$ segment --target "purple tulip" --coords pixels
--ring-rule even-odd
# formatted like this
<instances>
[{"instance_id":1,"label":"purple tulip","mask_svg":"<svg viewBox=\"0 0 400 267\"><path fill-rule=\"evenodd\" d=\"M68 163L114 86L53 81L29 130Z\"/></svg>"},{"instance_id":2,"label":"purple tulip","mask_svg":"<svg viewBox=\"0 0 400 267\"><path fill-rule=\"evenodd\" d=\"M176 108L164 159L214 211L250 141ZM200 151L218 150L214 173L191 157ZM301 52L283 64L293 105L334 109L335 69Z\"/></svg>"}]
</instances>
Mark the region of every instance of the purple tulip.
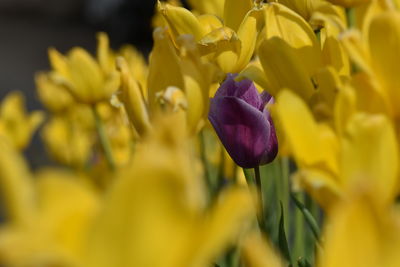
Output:
<instances>
[{"instance_id":1,"label":"purple tulip","mask_svg":"<svg viewBox=\"0 0 400 267\"><path fill-rule=\"evenodd\" d=\"M273 98L266 92L259 94L255 86L252 81L246 79L238 82L234 80L235 75L229 74L227 78L222 84L210 102L210 111L208 117L222 143L236 164L244 168L253 168L270 162L276 157L278 149L278 144L274 126L269 112L265 107L267 103L273 102Z\"/></svg>"}]
</instances>

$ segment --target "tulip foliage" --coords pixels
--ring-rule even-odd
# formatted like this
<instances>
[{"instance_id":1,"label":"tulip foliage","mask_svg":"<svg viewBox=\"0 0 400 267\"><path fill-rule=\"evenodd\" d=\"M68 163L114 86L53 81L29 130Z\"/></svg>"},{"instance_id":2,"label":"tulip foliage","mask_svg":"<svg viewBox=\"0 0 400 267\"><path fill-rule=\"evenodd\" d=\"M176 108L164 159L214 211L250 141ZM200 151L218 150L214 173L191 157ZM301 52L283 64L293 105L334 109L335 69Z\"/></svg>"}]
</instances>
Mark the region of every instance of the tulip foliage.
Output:
<instances>
[{"instance_id":1,"label":"tulip foliage","mask_svg":"<svg viewBox=\"0 0 400 267\"><path fill-rule=\"evenodd\" d=\"M78 46L63 54L53 47L48 50L50 69L35 74L37 95L45 110L32 112L26 109L24 96L19 92L10 92L0 104L0 265L5 266L174 267L281 267L285 266L308 267L400 266L400 212L398 205L400 187L399 102L400 77L397 73L400 60L400 1L394 0L214 0L188 1L189 10L178 1L157 1L153 23L154 44L148 57L129 44L112 51L106 33L97 34L98 47L94 55ZM32 168L24 154L37 132L51 164Z\"/></svg>"}]
</instances>

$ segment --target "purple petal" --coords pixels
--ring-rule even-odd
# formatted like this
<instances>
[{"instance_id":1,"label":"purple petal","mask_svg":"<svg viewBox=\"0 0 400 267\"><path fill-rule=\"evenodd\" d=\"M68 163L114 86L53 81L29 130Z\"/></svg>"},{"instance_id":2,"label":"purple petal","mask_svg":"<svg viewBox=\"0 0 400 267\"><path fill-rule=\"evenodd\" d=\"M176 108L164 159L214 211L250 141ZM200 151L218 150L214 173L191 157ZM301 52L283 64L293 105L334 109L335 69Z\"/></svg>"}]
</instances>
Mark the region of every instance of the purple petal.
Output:
<instances>
[{"instance_id":1,"label":"purple petal","mask_svg":"<svg viewBox=\"0 0 400 267\"><path fill-rule=\"evenodd\" d=\"M216 131L221 141L234 161L240 166L246 168L252 168L265 163L271 157L268 156L269 150L274 148L268 143L272 135L270 122L263 112L242 100L235 97L224 97L222 98L215 98L211 99L209 119Z\"/></svg>"},{"instance_id":2,"label":"purple petal","mask_svg":"<svg viewBox=\"0 0 400 267\"><path fill-rule=\"evenodd\" d=\"M262 112L263 108L259 108L262 107L263 101L254 84L251 80L245 79L238 82L234 80L237 75L233 74L228 74L226 79L221 85L214 97L215 98L223 97L228 96L234 96L239 98L243 100L247 103L261 110Z\"/></svg>"}]
</instances>

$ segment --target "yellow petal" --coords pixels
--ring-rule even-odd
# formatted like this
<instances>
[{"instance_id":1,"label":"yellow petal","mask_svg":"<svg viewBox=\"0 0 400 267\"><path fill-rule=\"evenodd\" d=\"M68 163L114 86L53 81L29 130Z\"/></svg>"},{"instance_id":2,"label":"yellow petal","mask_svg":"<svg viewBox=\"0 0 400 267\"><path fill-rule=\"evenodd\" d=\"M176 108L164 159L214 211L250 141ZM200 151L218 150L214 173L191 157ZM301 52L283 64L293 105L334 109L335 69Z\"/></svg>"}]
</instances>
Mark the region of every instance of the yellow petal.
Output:
<instances>
[{"instance_id":1,"label":"yellow petal","mask_svg":"<svg viewBox=\"0 0 400 267\"><path fill-rule=\"evenodd\" d=\"M33 180L29 171L27 164L19 153L5 140L1 138L0 141L0 184L2 200L3 201L7 216L9 222L24 226L30 224L34 217L36 211L35 192L34 194Z\"/></svg>"},{"instance_id":2,"label":"yellow petal","mask_svg":"<svg viewBox=\"0 0 400 267\"><path fill-rule=\"evenodd\" d=\"M249 79L256 83L258 85L262 87L262 89L274 96L277 94L276 88L273 87L268 80L267 77L263 71L259 61L253 63L251 63L239 74L238 79L242 77Z\"/></svg>"},{"instance_id":3,"label":"yellow petal","mask_svg":"<svg viewBox=\"0 0 400 267\"><path fill-rule=\"evenodd\" d=\"M196 236L195 246L192 252L193 254L194 261L198 267L205 266L216 259L221 253L231 245L235 243L240 235L255 220L255 210L253 197L247 187L241 188L230 188L222 192L218 201L209 214L209 219L204 222Z\"/></svg>"},{"instance_id":4,"label":"yellow petal","mask_svg":"<svg viewBox=\"0 0 400 267\"><path fill-rule=\"evenodd\" d=\"M49 48L48 52L50 63L53 69L61 75L64 79L68 79L69 77L69 73L67 59L60 53L55 49L53 48Z\"/></svg>"},{"instance_id":5,"label":"yellow petal","mask_svg":"<svg viewBox=\"0 0 400 267\"><path fill-rule=\"evenodd\" d=\"M282 39L292 47L296 49L296 53L302 62L302 66L309 75L313 75L315 72L321 65L320 45L313 31L307 22L299 15L285 6L277 3L270 3L265 9L265 25L269 25L265 29L266 38L269 39L273 37L278 37Z\"/></svg>"},{"instance_id":6,"label":"yellow petal","mask_svg":"<svg viewBox=\"0 0 400 267\"><path fill-rule=\"evenodd\" d=\"M61 85L54 83L46 73L39 73L35 75L35 82L38 94L40 101L44 104L46 108L53 112L57 112L63 110L72 104L74 100L71 95L65 87Z\"/></svg>"},{"instance_id":7,"label":"yellow petal","mask_svg":"<svg viewBox=\"0 0 400 267\"><path fill-rule=\"evenodd\" d=\"M64 171L53 169L42 169L36 175L36 187L39 198L38 203L40 208L38 226L43 227L53 239L54 244L61 249L69 256L78 261L82 258L84 251L83 251L86 240L92 221L99 209L99 200L93 189L87 184L71 173Z\"/></svg>"},{"instance_id":8,"label":"yellow petal","mask_svg":"<svg viewBox=\"0 0 400 267\"><path fill-rule=\"evenodd\" d=\"M150 57L148 83L149 102L150 112L154 111L156 107L156 94L164 90L169 86L174 86L182 89L184 86L182 75L180 70L179 59L165 29L157 28L153 32L154 44Z\"/></svg>"},{"instance_id":9,"label":"yellow petal","mask_svg":"<svg viewBox=\"0 0 400 267\"><path fill-rule=\"evenodd\" d=\"M244 0L240 1L234 0L225 0L224 7L224 24L235 31L237 31L241 23L247 12L251 9L253 4L251 0Z\"/></svg>"},{"instance_id":10,"label":"yellow petal","mask_svg":"<svg viewBox=\"0 0 400 267\"><path fill-rule=\"evenodd\" d=\"M356 112L356 96L353 88L344 85L338 93L334 105L334 122L336 131L340 134L344 134L345 130L347 127L348 123L351 118Z\"/></svg>"},{"instance_id":11,"label":"yellow petal","mask_svg":"<svg viewBox=\"0 0 400 267\"><path fill-rule=\"evenodd\" d=\"M306 168L300 170L294 174L292 178L295 186L305 190L311 195L313 199L317 201L320 206L328 213L334 205L339 201L340 201L343 195L343 189L339 183L338 183L337 179L328 173L318 169Z\"/></svg>"},{"instance_id":12,"label":"yellow petal","mask_svg":"<svg viewBox=\"0 0 400 267\"><path fill-rule=\"evenodd\" d=\"M203 15L197 17L197 18L204 29L204 31L208 33L218 28L224 27L221 21L217 16L209 14L205 14Z\"/></svg>"},{"instance_id":13,"label":"yellow petal","mask_svg":"<svg viewBox=\"0 0 400 267\"><path fill-rule=\"evenodd\" d=\"M390 121L384 115L376 115L358 114L350 120L342 141L341 174L342 183L345 184L349 191L365 188L371 190L371 198L375 200L377 204L387 204L391 203L396 195L398 187L398 165L399 157L397 148L398 146L394 129Z\"/></svg>"},{"instance_id":14,"label":"yellow petal","mask_svg":"<svg viewBox=\"0 0 400 267\"><path fill-rule=\"evenodd\" d=\"M196 40L200 40L205 33L203 28L198 19L188 10L182 7L173 6L167 3L159 1L157 6L158 10L163 16L167 22L168 25L175 39L183 34L192 34Z\"/></svg>"},{"instance_id":15,"label":"yellow petal","mask_svg":"<svg viewBox=\"0 0 400 267\"><path fill-rule=\"evenodd\" d=\"M201 14L212 14L217 16L221 18L223 17L223 13L224 5L225 0L204 0L200 1L196 0L189 0L190 6L192 7Z\"/></svg>"},{"instance_id":16,"label":"yellow petal","mask_svg":"<svg viewBox=\"0 0 400 267\"><path fill-rule=\"evenodd\" d=\"M78 100L87 103L91 103L106 99L112 95L108 94L102 91L103 85L103 79L100 67L94 59L83 49L78 47L71 50L68 56L68 65L70 73L71 81L73 87L69 88L71 92L76 98Z\"/></svg>"},{"instance_id":17,"label":"yellow petal","mask_svg":"<svg viewBox=\"0 0 400 267\"><path fill-rule=\"evenodd\" d=\"M371 72L370 61L369 55L366 47L361 38L360 32L355 30L351 30L344 33L340 36L340 40L348 54L350 59L354 62L359 69L369 73Z\"/></svg>"},{"instance_id":18,"label":"yellow petal","mask_svg":"<svg viewBox=\"0 0 400 267\"><path fill-rule=\"evenodd\" d=\"M400 109L397 107L400 100L400 93L398 89L400 86L400 81L397 70L400 59L400 52L398 48L400 45L400 13L392 11L394 12L386 12L377 16L372 20L369 31L369 46L371 57L372 66L381 84L386 92L393 107L394 115L399 116L400 114Z\"/></svg>"},{"instance_id":19,"label":"yellow petal","mask_svg":"<svg viewBox=\"0 0 400 267\"><path fill-rule=\"evenodd\" d=\"M253 9L247 13L239 27L237 31L238 38L241 40L241 50L234 69L233 68L232 72L236 73L241 71L248 63L253 56L256 45L258 35L264 23L263 10Z\"/></svg>"},{"instance_id":20,"label":"yellow petal","mask_svg":"<svg viewBox=\"0 0 400 267\"><path fill-rule=\"evenodd\" d=\"M324 267L346 267L363 266L367 267L384 266L398 266L399 262L398 253L398 239L399 230L392 218L391 210L383 209L377 209L368 197L358 195L346 200L336 207L329 215L325 225L324 238L324 248L318 257L317 266Z\"/></svg>"},{"instance_id":21,"label":"yellow petal","mask_svg":"<svg viewBox=\"0 0 400 267\"><path fill-rule=\"evenodd\" d=\"M115 70L115 58L110 49L110 46L108 37L106 33L100 32L97 35L98 44L97 47L97 59L101 68L104 73L104 74L108 74L110 72Z\"/></svg>"},{"instance_id":22,"label":"yellow petal","mask_svg":"<svg viewBox=\"0 0 400 267\"><path fill-rule=\"evenodd\" d=\"M151 127L147 109L142 95L139 87L137 83L130 75L126 61L122 58L118 58L117 63L118 67L121 72L122 99L122 103L123 102L130 120L140 135L144 134Z\"/></svg>"},{"instance_id":23,"label":"yellow petal","mask_svg":"<svg viewBox=\"0 0 400 267\"><path fill-rule=\"evenodd\" d=\"M332 173L337 173L337 164L336 159L337 145L332 131L328 128L317 125L309 109L301 99L289 90L284 90L278 94L274 110L277 117L278 125L280 126L293 154L300 168L307 167L316 166Z\"/></svg>"},{"instance_id":24,"label":"yellow petal","mask_svg":"<svg viewBox=\"0 0 400 267\"><path fill-rule=\"evenodd\" d=\"M241 252L242 250L244 261L248 267L283 267L287 265L279 254L268 241L267 241L258 234L253 233L246 237L242 245Z\"/></svg>"},{"instance_id":25,"label":"yellow petal","mask_svg":"<svg viewBox=\"0 0 400 267\"><path fill-rule=\"evenodd\" d=\"M314 87L312 83L311 78L304 67L303 62L296 52L294 48L290 47L286 42L279 38L275 37L264 41L260 46L258 52L261 63L267 78L271 85L271 89L276 92L283 88L289 88L295 92L305 100L308 101L314 92Z\"/></svg>"}]
</instances>

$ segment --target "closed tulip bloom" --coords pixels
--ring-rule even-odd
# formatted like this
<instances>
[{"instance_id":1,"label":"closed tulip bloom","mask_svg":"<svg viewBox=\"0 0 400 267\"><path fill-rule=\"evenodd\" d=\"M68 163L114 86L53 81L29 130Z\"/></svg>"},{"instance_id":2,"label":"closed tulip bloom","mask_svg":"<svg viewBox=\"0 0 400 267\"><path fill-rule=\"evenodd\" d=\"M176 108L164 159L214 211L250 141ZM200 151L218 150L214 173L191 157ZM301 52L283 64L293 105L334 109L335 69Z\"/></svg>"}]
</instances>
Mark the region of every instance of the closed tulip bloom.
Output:
<instances>
[{"instance_id":1,"label":"closed tulip bloom","mask_svg":"<svg viewBox=\"0 0 400 267\"><path fill-rule=\"evenodd\" d=\"M234 75L230 74L211 100L210 105L209 119L224 146L236 164L244 168L252 168L269 163L275 158L278 150L278 144L274 126L269 112L265 105L274 99L266 92L259 94L253 82L246 79L238 82L234 80Z\"/></svg>"}]
</instances>

